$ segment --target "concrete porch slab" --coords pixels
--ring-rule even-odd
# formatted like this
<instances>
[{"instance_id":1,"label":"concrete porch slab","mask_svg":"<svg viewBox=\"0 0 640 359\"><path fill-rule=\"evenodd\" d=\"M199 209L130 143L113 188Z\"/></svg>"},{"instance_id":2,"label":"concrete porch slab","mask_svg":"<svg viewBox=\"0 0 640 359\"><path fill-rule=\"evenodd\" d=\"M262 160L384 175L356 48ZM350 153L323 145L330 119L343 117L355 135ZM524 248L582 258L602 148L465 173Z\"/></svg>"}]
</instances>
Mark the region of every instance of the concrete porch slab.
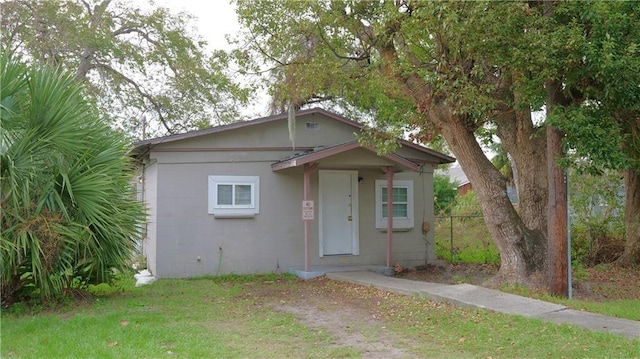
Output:
<instances>
[{"instance_id":1,"label":"concrete porch slab","mask_svg":"<svg viewBox=\"0 0 640 359\"><path fill-rule=\"evenodd\" d=\"M367 271L387 276L392 276L394 273L393 269L394 268L380 265L314 265L309 267L309 271L305 271L304 267L289 267L289 272L301 278L306 280L322 276L328 273L363 271Z\"/></svg>"}]
</instances>

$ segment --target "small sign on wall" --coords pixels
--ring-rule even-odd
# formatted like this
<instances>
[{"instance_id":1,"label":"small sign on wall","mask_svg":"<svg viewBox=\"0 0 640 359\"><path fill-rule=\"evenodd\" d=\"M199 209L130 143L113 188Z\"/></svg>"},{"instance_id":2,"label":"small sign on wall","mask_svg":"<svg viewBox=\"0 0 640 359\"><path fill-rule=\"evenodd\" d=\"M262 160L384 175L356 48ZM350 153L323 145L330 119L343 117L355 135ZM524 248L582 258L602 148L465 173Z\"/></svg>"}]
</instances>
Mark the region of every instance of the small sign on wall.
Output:
<instances>
[{"instance_id":1,"label":"small sign on wall","mask_svg":"<svg viewBox=\"0 0 640 359\"><path fill-rule=\"evenodd\" d=\"M308 201L302 201L302 216L303 220L314 220L314 201L310 200Z\"/></svg>"}]
</instances>

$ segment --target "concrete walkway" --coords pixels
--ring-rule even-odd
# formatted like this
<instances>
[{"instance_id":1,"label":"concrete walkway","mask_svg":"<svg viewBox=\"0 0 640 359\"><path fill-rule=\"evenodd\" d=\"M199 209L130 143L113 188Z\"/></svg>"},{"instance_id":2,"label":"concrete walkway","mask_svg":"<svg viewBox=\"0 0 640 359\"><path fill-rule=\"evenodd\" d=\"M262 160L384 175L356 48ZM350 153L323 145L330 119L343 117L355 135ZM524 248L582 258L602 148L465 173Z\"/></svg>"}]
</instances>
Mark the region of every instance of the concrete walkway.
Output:
<instances>
[{"instance_id":1,"label":"concrete walkway","mask_svg":"<svg viewBox=\"0 0 640 359\"><path fill-rule=\"evenodd\" d=\"M325 275L331 279L369 286L405 295L416 296L429 300L449 303L460 306L486 309L501 313L521 315L527 317L537 318L559 324L569 324L579 326L594 331L608 332L632 338L640 338L640 321L635 321L570 309L565 306L502 292L468 284L451 285L416 281L386 276L368 271L355 271L351 272L330 272Z\"/></svg>"}]
</instances>

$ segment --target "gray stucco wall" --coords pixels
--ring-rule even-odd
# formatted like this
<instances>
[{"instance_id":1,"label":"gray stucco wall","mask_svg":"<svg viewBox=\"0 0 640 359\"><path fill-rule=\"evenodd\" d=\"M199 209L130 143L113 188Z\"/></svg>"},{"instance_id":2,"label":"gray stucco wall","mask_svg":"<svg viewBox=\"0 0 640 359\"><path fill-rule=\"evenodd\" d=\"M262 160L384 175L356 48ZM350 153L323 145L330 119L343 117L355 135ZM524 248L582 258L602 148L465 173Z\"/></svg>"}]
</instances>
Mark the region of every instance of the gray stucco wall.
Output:
<instances>
[{"instance_id":1,"label":"gray stucco wall","mask_svg":"<svg viewBox=\"0 0 640 359\"><path fill-rule=\"evenodd\" d=\"M158 168L156 162L151 163L147 162L144 166L143 187L143 196L146 206L147 211L146 234L143 240L143 254L147 260L147 267L154 273L156 273L156 254L157 232L157 187L158 181L157 170Z\"/></svg>"},{"instance_id":2,"label":"gray stucco wall","mask_svg":"<svg viewBox=\"0 0 640 359\"><path fill-rule=\"evenodd\" d=\"M295 193L302 193L302 181L297 181L292 177L278 178L272 173L268 162L240 163L197 163L181 164L175 163L159 164L162 181L158 191L157 276L184 277L217 273L249 273L275 270L277 260L281 258L281 265L288 265L289 251L294 251L295 244L291 239L302 235L300 218L293 215L293 209L282 203L298 203L293 200ZM208 175L247 175L260 177L260 213L252 218L219 218L209 214L207 209ZM299 204L295 209L295 213L299 213ZM218 264L219 257L223 262Z\"/></svg>"}]
</instances>

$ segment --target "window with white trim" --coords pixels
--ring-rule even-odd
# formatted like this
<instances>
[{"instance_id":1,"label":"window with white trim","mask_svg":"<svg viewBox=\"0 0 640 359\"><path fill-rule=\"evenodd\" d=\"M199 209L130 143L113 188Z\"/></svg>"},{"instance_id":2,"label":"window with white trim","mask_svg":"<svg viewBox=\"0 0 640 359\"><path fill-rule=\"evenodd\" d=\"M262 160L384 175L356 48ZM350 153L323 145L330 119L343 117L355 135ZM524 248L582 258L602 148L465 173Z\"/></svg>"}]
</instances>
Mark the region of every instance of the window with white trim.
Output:
<instances>
[{"instance_id":1,"label":"window with white trim","mask_svg":"<svg viewBox=\"0 0 640 359\"><path fill-rule=\"evenodd\" d=\"M215 176L213 175L208 177L208 213L218 217L250 217L259 213L259 176Z\"/></svg>"},{"instance_id":2,"label":"window with white trim","mask_svg":"<svg viewBox=\"0 0 640 359\"><path fill-rule=\"evenodd\" d=\"M414 224L413 181L407 180L393 180L392 205L393 229L408 229L413 228ZM376 204L376 228L383 229L387 228L388 208L387 180L375 180Z\"/></svg>"}]
</instances>

